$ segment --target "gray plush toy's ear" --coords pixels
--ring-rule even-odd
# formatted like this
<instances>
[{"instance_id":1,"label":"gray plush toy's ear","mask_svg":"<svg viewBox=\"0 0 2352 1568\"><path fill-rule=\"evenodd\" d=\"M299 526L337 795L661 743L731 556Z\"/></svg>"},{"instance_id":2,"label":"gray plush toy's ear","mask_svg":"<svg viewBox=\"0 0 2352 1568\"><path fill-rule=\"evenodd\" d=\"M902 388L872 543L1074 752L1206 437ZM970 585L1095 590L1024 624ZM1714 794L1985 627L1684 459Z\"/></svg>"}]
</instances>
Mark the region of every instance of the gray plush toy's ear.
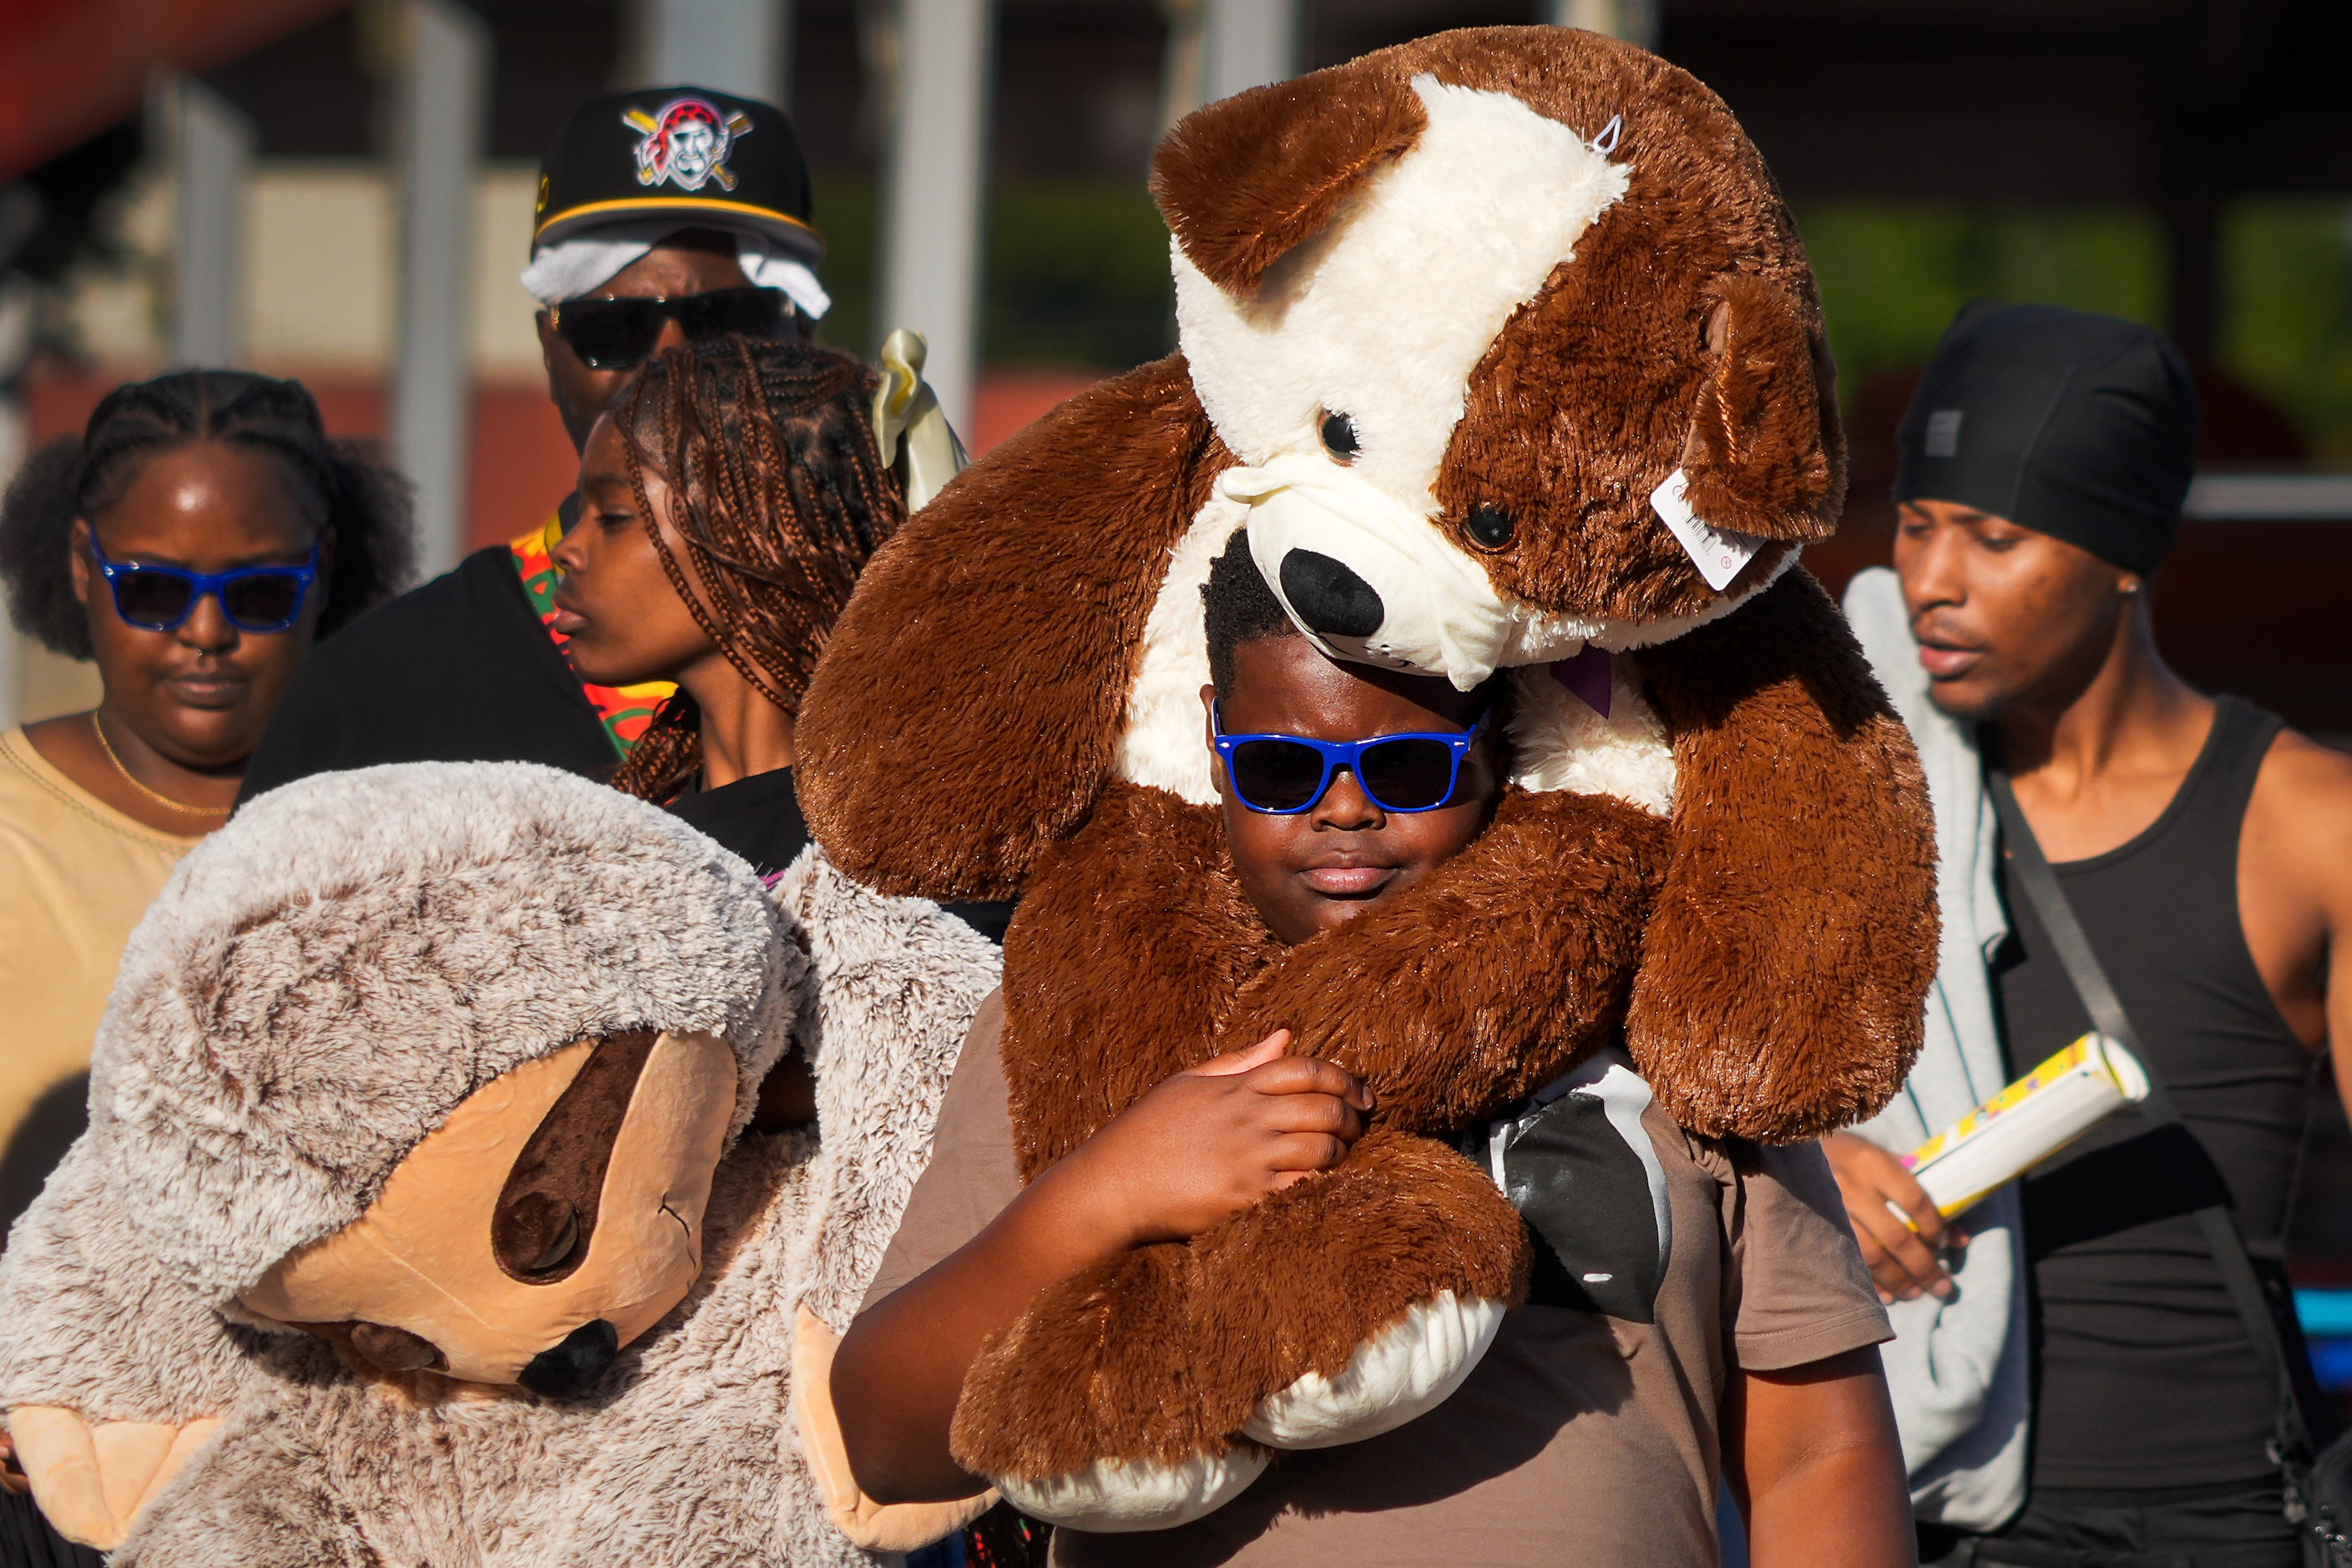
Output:
<instances>
[{"instance_id":1,"label":"gray plush toy's ear","mask_svg":"<svg viewBox=\"0 0 2352 1568\"><path fill-rule=\"evenodd\" d=\"M0 1403L41 1510L64 1535L110 1552L123 1539L137 1514L207 1442L221 1418L268 1381L248 1342L139 1247L137 1234L101 1178L89 1134L74 1146L12 1232L0 1263Z\"/></svg>"},{"instance_id":2,"label":"gray plush toy's ear","mask_svg":"<svg viewBox=\"0 0 2352 1568\"><path fill-rule=\"evenodd\" d=\"M222 1414L263 1379L213 1303L198 1299L139 1246L139 1233L103 1179L89 1134L77 1142L14 1229L0 1261L0 1408L53 1405L80 1411L92 1419L181 1423Z\"/></svg>"}]
</instances>

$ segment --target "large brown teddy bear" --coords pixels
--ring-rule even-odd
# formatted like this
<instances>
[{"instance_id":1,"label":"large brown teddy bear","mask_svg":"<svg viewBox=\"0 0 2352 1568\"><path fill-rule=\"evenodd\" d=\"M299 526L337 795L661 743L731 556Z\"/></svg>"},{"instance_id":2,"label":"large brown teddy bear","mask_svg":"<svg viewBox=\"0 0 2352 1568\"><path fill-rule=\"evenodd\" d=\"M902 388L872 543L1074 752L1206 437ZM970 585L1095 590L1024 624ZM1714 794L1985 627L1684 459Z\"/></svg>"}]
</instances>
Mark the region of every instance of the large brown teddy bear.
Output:
<instances>
[{"instance_id":1,"label":"large brown teddy bear","mask_svg":"<svg viewBox=\"0 0 2352 1568\"><path fill-rule=\"evenodd\" d=\"M1512 1205L1454 1142L1620 1039L1657 1101L1697 1133L1804 1140L1875 1110L1908 1069L1936 951L1930 818L1914 752L1833 605L1796 557L1838 521L1845 467L1816 293L1802 247L1764 164L1721 102L1683 70L1598 35L1540 27L1452 32L1208 106L1176 127L1157 154L1152 186L1173 237L1181 352L1076 397L969 469L875 558L806 698L797 730L802 801L819 838L850 873L894 893L1024 900L1006 942L1004 1062L1023 1173L1032 1178L1167 1076L1277 1028L1370 1080L1380 1110L1346 1161L1188 1243L1146 1247L1047 1290L972 1368L953 1427L957 1457L1031 1510L1097 1530L1168 1525L1221 1504L1258 1473L1268 1447L1325 1447L1385 1431L1451 1393L1528 1285L1530 1244ZM1333 932L1286 950L1241 896L1225 854L1197 694L1207 675L1200 595L1210 561L1245 526L1254 557L1301 629L1337 657L1446 676L1464 690L1507 668L1514 782L1484 837L1440 872Z\"/></svg>"}]
</instances>

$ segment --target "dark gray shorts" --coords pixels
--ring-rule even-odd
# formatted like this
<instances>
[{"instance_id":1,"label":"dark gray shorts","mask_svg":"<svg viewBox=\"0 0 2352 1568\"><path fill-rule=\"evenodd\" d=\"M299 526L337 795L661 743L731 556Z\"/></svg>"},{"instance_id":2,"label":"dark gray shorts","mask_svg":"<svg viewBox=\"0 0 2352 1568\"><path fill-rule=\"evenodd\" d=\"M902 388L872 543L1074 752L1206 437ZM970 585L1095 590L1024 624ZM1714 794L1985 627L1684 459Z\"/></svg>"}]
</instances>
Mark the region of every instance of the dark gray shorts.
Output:
<instances>
[{"instance_id":1,"label":"dark gray shorts","mask_svg":"<svg viewBox=\"0 0 2352 1568\"><path fill-rule=\"evenodd\" d=\"M1996 1535L1979 1536L1925 1524L1918 1527L1921 1568L2301 1568L2298 1536L2283 1513L2281 1482L2273 1475L2257 1480L2137 1491L2042 1489L2032 1493L2023 1512Z\"/></svg>"}]
</instances>

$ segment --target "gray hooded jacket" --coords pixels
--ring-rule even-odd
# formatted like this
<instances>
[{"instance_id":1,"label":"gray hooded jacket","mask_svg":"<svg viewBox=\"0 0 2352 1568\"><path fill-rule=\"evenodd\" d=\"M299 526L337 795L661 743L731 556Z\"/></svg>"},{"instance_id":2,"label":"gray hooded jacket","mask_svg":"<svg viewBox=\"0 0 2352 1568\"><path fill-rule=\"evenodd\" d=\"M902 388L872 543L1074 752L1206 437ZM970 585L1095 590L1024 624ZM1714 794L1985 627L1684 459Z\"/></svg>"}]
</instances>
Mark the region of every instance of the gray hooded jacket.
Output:
<instances>
[{"instance_id":1,"label":"gray hooded jacket","mask_svg":"<svg viewBox=\"0 0 2352 1568\"><path fill-rule=\"evenodd\" d=\"M1932 705L1895 573L1878 567L1858 574L1846 592L1844 608L1874 669L1911 731L1926 773L1937 821L1942 935L1938 974L1928 997L1924 1047L1902 1093L1856 1132L1894 1152L1912 1150L1996 1094L2007 1080L1986 963L2009 930L1999 890L1997 823L1972 731ZM1919 1520L1978 1531L1997 1529L2024 1503L2030 1396L2020 1199L2013 1183L1979 1203L1962 1222L1973 1239L1954 1269L1957 1290L1946 1300L1927 1296L1889 1309L1897 1339L1882 1350Z\"/></svg>"}]
</instances>

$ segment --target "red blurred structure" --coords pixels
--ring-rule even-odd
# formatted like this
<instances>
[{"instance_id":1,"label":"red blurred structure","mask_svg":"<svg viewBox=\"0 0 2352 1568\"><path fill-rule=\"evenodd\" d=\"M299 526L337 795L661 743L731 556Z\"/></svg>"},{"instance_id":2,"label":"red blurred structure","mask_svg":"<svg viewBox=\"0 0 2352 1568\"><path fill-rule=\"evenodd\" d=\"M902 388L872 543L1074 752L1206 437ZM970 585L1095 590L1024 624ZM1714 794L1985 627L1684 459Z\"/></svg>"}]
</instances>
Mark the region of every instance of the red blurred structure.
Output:
<instances>
[{"instance_id":1,"label":"red blurred structure","mask_svg":"<svg viewBox=\"0 0 2352 1568\"><path fill-rule=\"evenodd\" d=\"M344 0L0 0L0 181L12 179L128 116L139 106L151 69L161 65L188 71L210 70L341 7Z\"/></svg>"}]
</instances>

